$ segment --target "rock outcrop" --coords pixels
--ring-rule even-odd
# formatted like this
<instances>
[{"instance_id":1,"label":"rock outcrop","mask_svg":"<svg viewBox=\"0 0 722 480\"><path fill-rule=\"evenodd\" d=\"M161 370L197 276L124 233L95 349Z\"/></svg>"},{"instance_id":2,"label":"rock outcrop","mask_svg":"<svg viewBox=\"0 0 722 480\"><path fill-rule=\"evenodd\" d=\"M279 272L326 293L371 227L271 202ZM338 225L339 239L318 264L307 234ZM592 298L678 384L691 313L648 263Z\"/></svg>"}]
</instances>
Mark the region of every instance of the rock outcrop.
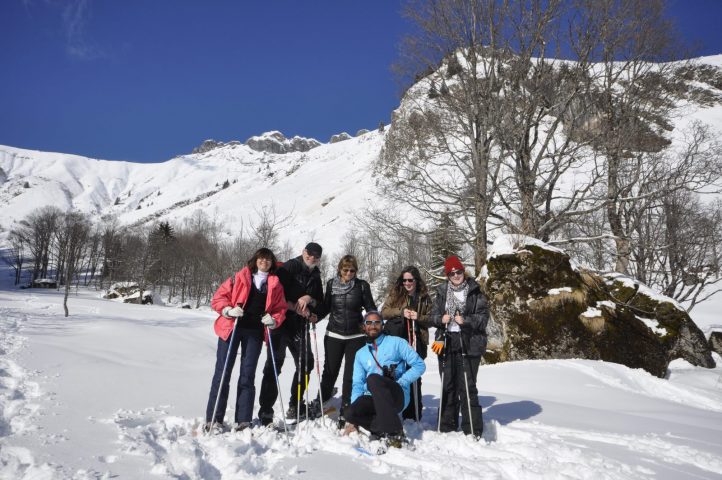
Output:
<instances>
[{"instance_id":1,"label":"rock outcrop","mask_svg":"<svg viewBox=\"0 0 722 480\"><path fill-rule=\"evenodd\" d=\"M722 332L718 331L713 331L710 336L709 341L709 348L713 351L722 356Z\"/></svg>"},{"instance_id":2,"label":"rock outcrop","mask_svg":"<svg viewBox=\"0 0 722 480\"><path fill-rule=\"evenodd\" d=\"M489 352L486 361L498 361L528 359L577 358L596 359L623 364L633 368L642 368L656 376L663 377L671 360L680 357L697 366L714 367L709 347L704 336L685 311L673 301L626 277L611 275L606 277L575 267L564 252L533 239L504 237L514 248L493 248L488 263L488 275L485 286L493 319L489 328Z\"/></svg>"},{"instance_id":3,"label":"rock outcrop","mask_svg":"<svg viewBox=\"0 0 722 480\"><path fill-rule=\"evenodd\" d=\"M133 282L116 282L101 296L106 299L111 299L120 300L124 303L143 304L153 304L153 295L145 289L141 297L141 290L138 284Z\"/></svg>"},{"instance_id":4,"label":"rock outcrop","mask_svg":"<svg viewBox=\"0 0 722 480\"><path fill-rule=\"evenodd\" d=\"M352 138L348 133L344 132L340 133L332 136L329 141L331 144L340 142L348 140Z\"/></svg>"},{"instance_id":5,"label":"rock outcrop","mask_svg":"<svg viewBox=\"0 0 722 480\"><path fill-rule=\"evenodd\" d=\"M240 145L240 141L233 141L226 143L218 141L211 139L207 139L200 145L192 150L192 154L200 154L208 152L215 149L229 145Z\"/></svg>"},{"instance_id":6,"label":"rock outcrop","mask_svg":"<svg viewBox=\"0 0 722 480\"><path fill-rule=\"evenodd\" d=\"M295 136L291 139L286 138L280 131L273 131L271 132L266 132L259 136L253 136L246 141L246 145L254 150L264 152L279 154L283 154L291 152L305 152L322 145L317 139Z\"/></svg>"}]
</instances>

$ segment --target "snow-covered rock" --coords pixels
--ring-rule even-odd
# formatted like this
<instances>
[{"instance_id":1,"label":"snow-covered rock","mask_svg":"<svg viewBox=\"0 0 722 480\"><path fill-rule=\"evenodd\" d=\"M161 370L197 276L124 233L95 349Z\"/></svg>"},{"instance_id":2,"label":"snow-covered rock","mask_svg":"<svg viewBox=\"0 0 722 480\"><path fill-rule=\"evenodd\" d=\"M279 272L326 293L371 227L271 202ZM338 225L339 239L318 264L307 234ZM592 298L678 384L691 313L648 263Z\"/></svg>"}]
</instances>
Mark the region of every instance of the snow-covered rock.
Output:
<instances>
[{"instance_id":1,"label":"snow-covered rock","mask_svg":"<svg viewBox=\"0 0 722 480\"><path fill-rule=\"evenodd\" d=\"M351 139L353 137L346 132L341 132L341 133L334 135L330 138L329 143L332 144L340 142Z\"/></svg>"},{"instance_id":2,"label":"snow-covered rock","mask_svg":"<svg viewBox=\"0 0 722 480\"><path fill-rule=\"evenodd\" d=\"M207 139L200 145L192 150L192 154L202 154L227 145L223 142L217 141L212 139ZM234 143L239 143L238 141Z\"/></svg>"},{"instance_id":3,"label":"snow-covered rock","mask_svg":"<svg viewBox=\"0 0 722 480\"><path fill-rule=\"evenodd\" d=\"M536 240L517 239L511 243L508 238L500 238L491 249L486 287L493 319L489 328L489 361L560 358L576 358L599 359L623 364L633 368L642 368L657 376L663 377L671 360L682 358L694 365L711 368L715 365L704 336L685 311L669 299L658 294L650 295L651 289L639 286L634 291L627 289L635 282L608 279L574 266L567 254Z\"/></svg>"},{"instance_id":4,"label":"snow-covered rock","mask_svg":"<svg viewBox=\"0 0 722 480\"><path fill-rule=\"evenodd\" d=\"M266 132L259 136L255 136L251 137L246 141L246 145L256 151L273 153L278 154L283 154L291 152L306 152L321 145L317 139L295 136L291 139L286 138L280 131L272 131Z\"/></svg>"},{"instance_id":5,"label":"snow-covered rock","mask_svg":"<svg viewBox=\"0 0 722 480\"><path fill-rule=\"evenodd\" d=\"M709 345L710 349L720 355L722 355L722 332L718 331L715 331L711 333L709 340Z\"/></svg>"}]
</instances>

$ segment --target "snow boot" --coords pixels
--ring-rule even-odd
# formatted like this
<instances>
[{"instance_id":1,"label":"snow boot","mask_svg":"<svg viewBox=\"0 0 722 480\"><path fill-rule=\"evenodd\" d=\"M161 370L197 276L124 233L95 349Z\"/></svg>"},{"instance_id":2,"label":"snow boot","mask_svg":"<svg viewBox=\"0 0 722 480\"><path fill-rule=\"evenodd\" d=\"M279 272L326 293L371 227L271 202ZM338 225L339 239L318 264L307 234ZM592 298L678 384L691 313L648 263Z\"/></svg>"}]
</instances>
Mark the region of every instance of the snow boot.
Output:
<instances>
[{"instance_id":1,"label":"snow boot","mask_svg":"<svg viewBox=\"0 0 722 480\"><path fill-rule=\"evenodd\" d=\"M220 434L227 430L226 425L222 422L208 422L203 425L202 429L203 433L208 434L208 433L213 434Z\"/></svg>"},{"instance_id":2,"label":"snow boot","mask_svg":"<svg viewBox=\"0 0 722 480\"><path fill-rule=\"evenodd\" d=\"M233 425L232 432L236 433L246 429L252 427L252 424L249 422L240 422Z\"/></svg>"}]
</instances>

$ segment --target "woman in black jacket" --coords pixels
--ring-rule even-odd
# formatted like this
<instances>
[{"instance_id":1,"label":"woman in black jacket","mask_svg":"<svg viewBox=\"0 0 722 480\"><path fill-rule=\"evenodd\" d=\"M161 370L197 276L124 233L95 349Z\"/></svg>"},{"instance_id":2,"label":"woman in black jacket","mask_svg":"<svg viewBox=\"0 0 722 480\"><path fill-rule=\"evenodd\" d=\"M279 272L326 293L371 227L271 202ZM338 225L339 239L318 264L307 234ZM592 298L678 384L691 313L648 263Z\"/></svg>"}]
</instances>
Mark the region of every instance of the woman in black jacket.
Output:
<instances>
[{"instance_id":1,"label":"woman in black jacket","mask_svg":"<svg viewBox=\"0 0 722 480\"><path fill-rule=\"evenodd\" d=\"M461 426L464 433L480 437L483 429L482 410L479 404L476 380L481 358L485 351L487 340L486 331L489 315L486 297L475 280L467 276L462 263L456 256L451 256L446 259L444 267L448 280L438 287L431 314L431 324L437 328L435 341L431 348L439 357L439 370L443 380L440 408L440 432L457 431L459 410L462 416Z\"/></svg>"},{"instance_id":2,"label":"woman in black jacket","mask_svg":"<svg viewBox=\"0 0 722 480\"><path fill-rule=\"evenodd\" d=\"M367 312L377 310L367 282L356 277L358 266L356 258L351 255L345 255L339 262L336 276L327 282L323 310L323 315L329 314L327 329L324 339L325 359L321 383L321 394L325 403L333 394L333 388L339 374L342 358L345 363L342 387L342 405L339 417L340 428L344 425L343 412L344 407L350 404L355 353L366 344L362 327L363 316L362 309Z\"/></svg>"},{"instance_id":3,"label":"woman in black jacket","mask_svg":"<svg viewBox=\"0 0 722 480\"><path fill-rule=\"evenodd\" d=\"M417 267L407 266L401 272L394 283L386 298L381 311L381 315L385 322L384 327L384 334L403 338L415 347L422 359L426 359L429 340L429 313L431 309L431 302L426 285ZM421 377L411 387L411 399L408 406L401 415L405 419L421 420L423 409L421 391Z\"/></svg>"}]
</instances>

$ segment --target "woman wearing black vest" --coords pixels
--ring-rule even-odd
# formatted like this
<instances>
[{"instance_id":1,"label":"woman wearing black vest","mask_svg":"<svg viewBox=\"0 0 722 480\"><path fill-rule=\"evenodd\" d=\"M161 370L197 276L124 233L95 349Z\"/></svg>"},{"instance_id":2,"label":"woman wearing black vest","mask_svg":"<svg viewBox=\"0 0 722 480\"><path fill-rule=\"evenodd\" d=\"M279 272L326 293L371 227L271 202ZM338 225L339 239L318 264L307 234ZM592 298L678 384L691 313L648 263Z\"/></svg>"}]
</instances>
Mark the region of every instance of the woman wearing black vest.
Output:
<instances>
[{"instance_id":1,"label":"woman wearing black vest","mask_svg":"<svg viewBox=\"0 0 722 480\"><path fill-rule=\"evenodd\" d=\"M325 403L333 394L333 388L339 374L342 360L345 362L342 387L342 405L339 417L339 427L344 426L343 408L350 404L352 386L354 358L357 351L365 345L365 339L362 327L363 316L362 310L368 311L377 310L367 281L357 278L358 262L353 255L345 255L339 262L336 276L327 282L325 294L323 315L328 314L328 323L324 340L325 358L321 384L321 395Z\"/></svg>"}]
</instances>

